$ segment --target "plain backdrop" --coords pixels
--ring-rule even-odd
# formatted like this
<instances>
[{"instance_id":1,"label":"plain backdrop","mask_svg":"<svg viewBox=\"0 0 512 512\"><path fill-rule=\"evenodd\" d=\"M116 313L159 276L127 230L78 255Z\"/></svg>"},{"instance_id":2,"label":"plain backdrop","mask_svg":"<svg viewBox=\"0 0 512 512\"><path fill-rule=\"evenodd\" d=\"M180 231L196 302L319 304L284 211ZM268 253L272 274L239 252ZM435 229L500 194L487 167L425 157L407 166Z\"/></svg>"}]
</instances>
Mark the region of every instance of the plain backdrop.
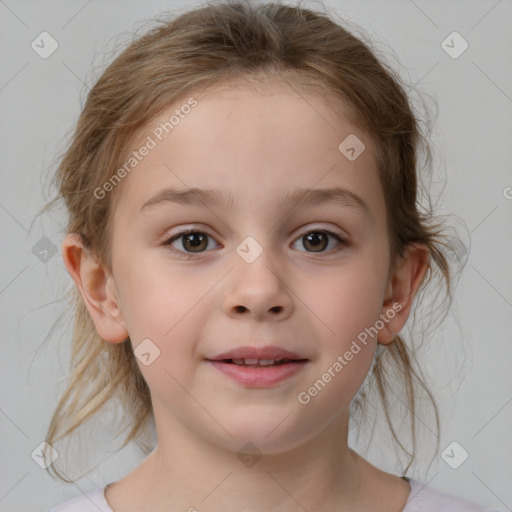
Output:
<instances>
[{"instance_id":1,"label":"plain backdrop","mask_svg":"<svg viewBox=\"0 0 512 512\"><path fill-rule=\"evenodd\" d=\"M451 1L401 0L341 0L325 2L326 8L362 28L408 83L437 103L438 113L432 137L435 153L433 188L443 195L439 211L456 215L462 228L460 252L468 261L456 289L454 307L433 339L427 362L443 417L442 447L429 467L431 454L422 456L411 475L439 489L503 511L512 509L512 372L512 279L511 275L512 181L512 2L508 0ZM63 211L30 222L48 197L45 188L56 166L56 159L76 121L87 92L118 43L124 43L153 16L169 8L184 10L196 2L93 0L44 1L4 0L0 2L0 150L1 180L0 193L1 249L0 302L1 306L0 511L38 512L122 477L138 465L142 456L132 445L115 455L107 441L103 447L101 427L85 449L96 460L107 460L95 470L72 485L53 480L30 456L44 439L48 423L67 376L71 327L68 321L41 347L43 340L66 305L61 296L71 283L60 254L65 219ZM388 471L398 473L392 449L377 442L366 454L372 463ZM53 54L44 60L30 44L46 31L59 45ZM441 453L454 442L457 458L465 449L469 458L456 469L447 464ZM467 41L468 47L457 59L453 56ZM309 6L321 8L321 2L311 2Z\"/></svg>"}]
</instances>

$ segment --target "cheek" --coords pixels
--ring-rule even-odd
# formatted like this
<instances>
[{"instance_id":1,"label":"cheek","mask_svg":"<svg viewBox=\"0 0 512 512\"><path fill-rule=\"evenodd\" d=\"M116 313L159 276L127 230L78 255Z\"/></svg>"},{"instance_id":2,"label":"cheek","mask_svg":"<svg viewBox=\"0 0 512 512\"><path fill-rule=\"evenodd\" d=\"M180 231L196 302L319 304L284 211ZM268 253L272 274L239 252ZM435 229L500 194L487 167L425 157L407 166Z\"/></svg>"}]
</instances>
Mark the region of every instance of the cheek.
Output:
<instances>
[{"instance_id":1,"label":"cheek","mask_svg":"<svg viewBox=\"0 0 512 512\"><path fill-rule=\"evenodd\" d=\"M309 297L308 304L318 320L319 333L323 339L330 340L330 347L341 349L361 332L375 324L381 312L385 282L385 277L377 266L365 261L360 261L351 265L341 267L334 272L327 273L323 276L317 276L314 281L315 285L314 292L301 291L302 296ZM310 283L305 285L311 287Z\"/></svg>"},{"instance_id":2,"label":"cheek","mask_svg":"<svg viewBox=\"0 0 512 512\"><path fill-rule=\"evenodd\" d=\"M162 282L151 284L146 282L144 290L135 296L139 299L132 304L130 337L140 370L152 393L162 399L168 404L174 404L178 409L186 406L188 394L183 389L193 389L195 372L198 361L201 356L198 351L198 345L201 339L201 333L207 302L199 300L197 294L190 291L186 294L177 295L167 290L162 291ZM148 352L152 355L148 365L139 354ZM149 350L139 349L145 343ZM207 290L202 291L202 296Z\"/></svg>"},{"instance_id":3,"label":"cheek","mask_svg":"<svg viewBox=\"0 0 512 512\"><path fill-rule=\"evenodd\" d=\"M175 270L170 276L169 267L165 268L155 263L150 265L125 266L124 271L119 273L120 291L122 298L124 314L131 342L141 373L153 392L178 399L184 393L180 384L190 388L194 365L198 357L197 348L199 342L206 308L210 307L208 293L211 286L208 280L195 279L191 281Z\"/></svg>"},{"instance_id":4,"label":"cheek","mask_svg":"<svg viewBox=\"0 0 512 512\"><path fill-rule=\"evenodd\" d=\"M144 259L133 254L128 262L119 268L118 276L123 303L123 310L133 341L153 336L163 342L172 337L186 325L190 328L189 318L197 314L196 310L203 298L211 287L210 279L192 274L179 265L169 263L161 254L157 257Z\"/></svg>"}]
</instances>

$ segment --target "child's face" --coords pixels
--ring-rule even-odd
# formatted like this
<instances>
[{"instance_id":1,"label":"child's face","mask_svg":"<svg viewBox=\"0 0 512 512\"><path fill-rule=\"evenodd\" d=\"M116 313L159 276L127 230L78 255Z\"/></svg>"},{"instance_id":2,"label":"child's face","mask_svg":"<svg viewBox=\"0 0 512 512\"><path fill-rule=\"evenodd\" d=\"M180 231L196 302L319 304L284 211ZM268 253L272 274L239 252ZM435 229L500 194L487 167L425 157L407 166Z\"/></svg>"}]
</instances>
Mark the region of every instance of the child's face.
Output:
<instances>
[{"instance_id":1,"label":"child's face","mask_svg":"<svg viewBox=\"0 0 512 512\"><path fill-rule=\"evenodd\" d=\"M157 144L124 179L114 215L112 250L113 275L123 318L134 348L147 338L159 348L161 354L148 366L138 363L150 388L158 426L184 425L196 434L237 450L249 439L262 451L272 452L291 448L346 418L347 408L368 372L378 338L370 336L357 353L337 371L332 367L365 329L374 326L380 315L389 310L388 283L389 252L384 198L375 167L371 141L345 119L333 118L329 105L317 97L305 94L301 97L282 86L260 95L246 87L196 98L198 103L160 142L152 130L172 116L178 104L141 132L139 148L149 135ZM308 360L294 375L273 384L244 384L226 375L207 359L242 346L262 347L275 345ZM233 200L231 204L204 204L191 198L189 205L165 201L143 209L143 204L165 189L214 189ZM369 211L348 200L300 205L283 201L294 189L313 189L341 187L361 197ZM367 148L352 162L337 148L348 135L356 133ZM189 227L201 232L187 241L185 236L165 246L163 241ZM316 393L308 391L331 367L331 377ZM349 245L341 245L328 231L339 235ZM154 354L151 343L145 351Z\"/></svg>"}]
</instances>

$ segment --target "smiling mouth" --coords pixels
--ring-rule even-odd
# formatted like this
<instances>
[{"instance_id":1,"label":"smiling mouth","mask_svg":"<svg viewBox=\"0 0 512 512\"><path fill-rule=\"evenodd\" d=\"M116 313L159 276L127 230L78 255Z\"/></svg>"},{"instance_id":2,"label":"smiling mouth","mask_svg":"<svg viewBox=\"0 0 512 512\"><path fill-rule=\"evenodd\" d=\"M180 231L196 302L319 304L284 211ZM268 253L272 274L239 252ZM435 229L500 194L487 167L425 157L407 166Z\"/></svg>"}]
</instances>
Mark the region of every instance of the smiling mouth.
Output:
<instances>
[{"instance_id":1,"label":"smiling mouth","mask_svg":"<svg viewBox=\"0 0 512 512\"><path fill-rule=\"evenodd\" d=\"M295 363L299 363L307 361L306 359L294 360L285 358L273 359L265 359L247 358L242 359L227 359L219 361L220 362L242 366L253 368L271 367L276 366L280 366L284 364Z\"/></svg>"},{"instance_id":2,"label":"smiling mouth","mask_svg":"<svg viewBox=\"0 0 512 512\"><path fill-rule=\"evenodd\" d=\"M233 358L218 357L217 359L206 359L210 364L222 373L247 388L268 388L276 386L282 382L296 375L308 365L310 359L292 359L288 357L279 357L269 358L267 354L266 358L257 357ZM228 355L240 355L238 354L225 354Z\"/></svg>"}]
</instances>

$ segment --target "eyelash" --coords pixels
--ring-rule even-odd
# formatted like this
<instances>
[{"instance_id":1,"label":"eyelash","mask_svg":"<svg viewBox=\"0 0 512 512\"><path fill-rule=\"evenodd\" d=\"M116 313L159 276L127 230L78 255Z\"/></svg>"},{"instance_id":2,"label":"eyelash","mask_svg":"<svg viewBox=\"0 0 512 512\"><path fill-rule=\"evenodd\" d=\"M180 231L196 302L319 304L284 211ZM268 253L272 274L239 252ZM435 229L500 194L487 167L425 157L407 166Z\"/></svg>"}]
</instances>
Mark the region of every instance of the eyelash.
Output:
<instances>
[{"instance_id":1,"label":"eyelash","mask_svg":"<svg viewBox=\"0 0 512 512\"><path fill-rule=\"evenodd\" d=\"M328 230L320 229L312 229L301 234L295 241L296 241L311 233L316 233L320 232L331 236L340 244L337 248L326 251L322 251L317 254L329 254L336 253L345 247L349 246L348 242L338 234ZM175 234L165 240L162 244L164 246L170 246L175 241L189 234L197 233L204 234L213 239L208 233L197 229L186 229ZM182 257L189 259L195 255L200 255L209 251L196 252L198 253L188 252L173 248L171 249ZM318 253L313 252L309 252L313 255ZM303 252L308 252L310 251L300 251Z\"/></svg>"}]
</instances>

